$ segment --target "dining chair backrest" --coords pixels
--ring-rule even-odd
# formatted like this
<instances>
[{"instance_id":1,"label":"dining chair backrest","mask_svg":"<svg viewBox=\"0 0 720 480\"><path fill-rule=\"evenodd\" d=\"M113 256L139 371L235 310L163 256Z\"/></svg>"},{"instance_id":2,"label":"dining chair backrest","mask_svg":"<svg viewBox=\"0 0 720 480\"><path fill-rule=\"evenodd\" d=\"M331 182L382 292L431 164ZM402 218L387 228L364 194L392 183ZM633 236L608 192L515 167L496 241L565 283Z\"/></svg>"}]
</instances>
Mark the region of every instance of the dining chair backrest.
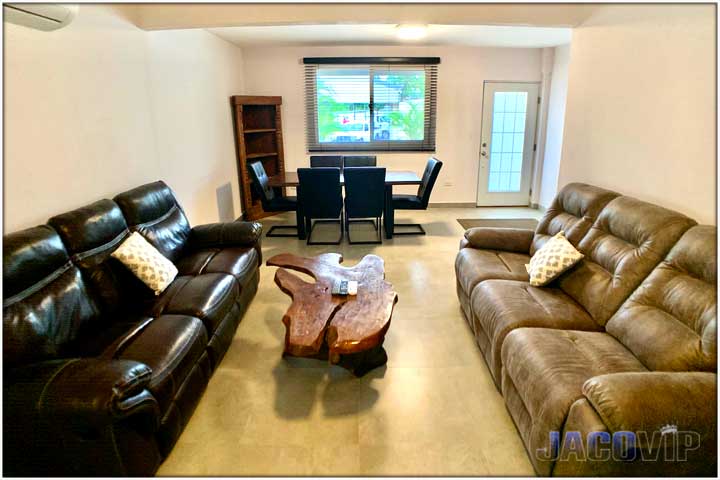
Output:
<instances>
[{"instance_id":1,"label":"dining chair backrest","mask_svg":"<svg viewBox=\"0 0 720 480\"><path fill-rule=\"evenodd\" d=\"M432 190L434 186L442 166L442 162L434 157L430 157L428 160L417 195L420 199L423 208L427 208Z\"/></svg>"},{"instance_id":2,"label":"dining chair backrest","mask_svg":"<svg viewBox=\"0 0 720 480\"><path fill-rule=\"evenodd\" d=\"M377 218L382 216L385 204L385 183L386 169L381 167L346 167L343 172L345 183L345 201L346 215L350 218Z\"/></svg>"},{"instance_id":3,"label":"dining chair backrest","mask_svg":"<svg viewBox=\"0 0 720 480\"><path fill-rule=\"evenodd\" d=\"M261 161L250 163L248 168L252 183L252 188L260 200L264 210L269 211L269 202L275 198L275 192L269 185L269 179L263 166Z\"/></svg>"},{"instance_id":4,"label":"dining chair backrest","mask_svg":"<svg viewBox=\"0 0 720 480\"><path fill-rule=\"evenodd\" d=\"M342 169L343 165L343 157L339 155L335 155L329 156L325 155L321 156L317 155L312 155L314 156L310 156L310 164L311 168L324 167L336 167Z\"/></svg>"},{"instance_id":5,"label":"dining chair backrest","mask_svg":"<svg viewBox=\"0 0 720 480\"><path fill-rule=\"evenodd\" d=\"M350 167L375 167L377 164L377 159L374 155L372 156L343 156L343 168Z\"/></svg>"},{"instance_id":6,"label":"dining chair backrest","mask_svg":"<svg viewBox=\"0 0 720 480\"><path fill-rule=\"evenodd\" d=\"M299 180L298 193L298 201L305 216L316 219L327 219L340 217L343 205L342 192L340 181L340 169L336 167L318 167L316 168L301 168L297 170Z\"/></svg>"}]
</instances>

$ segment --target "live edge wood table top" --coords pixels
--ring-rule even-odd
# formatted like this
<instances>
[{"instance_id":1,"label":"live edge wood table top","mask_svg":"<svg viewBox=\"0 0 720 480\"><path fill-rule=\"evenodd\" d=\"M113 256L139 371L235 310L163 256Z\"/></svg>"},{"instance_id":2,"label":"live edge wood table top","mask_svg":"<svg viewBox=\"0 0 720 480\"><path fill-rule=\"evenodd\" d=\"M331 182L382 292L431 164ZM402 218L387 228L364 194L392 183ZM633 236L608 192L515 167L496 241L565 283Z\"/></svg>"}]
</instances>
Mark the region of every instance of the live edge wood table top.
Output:
<instances>
[{"instance_id":1,"label":"live edge wood table top","mask_svg":"<svg viewBox=\"0 0 720 480\"><path fill-rule=\"evenodd\" d=\"M420 185L422 181L415 172L409 171L398 171L386 170L386 185ZM296 171L287 171L268 177L268 185L271 187L297 187L299 184L298 176ZM341 185L344 185L344 178L341 172L340 179Z\"/></svg>"},{"instance_id":2,"label":"live edge wood table top","mask_svg":"<svg viewBox=\"0 0 720 480\"><path fill-rule=\"evenodd\" d=\"M286 328L284 355L328 359L331 364L337 364L350 370L357 376L362 376L370 370L386 363L387 355L382 346L398 296L391 284L384 280L384 260L377 255L366 255L357 265L350 267L341 266L342 255L335 253L325 253L312 258L306 258L287 253L271 256L266 265L280 267L275 274L275 283L293 300L282 320ZM339 296L330 294L335 280L353 280L358 282L358 291L356 296ZM297 270L315 278L315 283L306 282L287 269Z\"/></svg>"}]
</instances>

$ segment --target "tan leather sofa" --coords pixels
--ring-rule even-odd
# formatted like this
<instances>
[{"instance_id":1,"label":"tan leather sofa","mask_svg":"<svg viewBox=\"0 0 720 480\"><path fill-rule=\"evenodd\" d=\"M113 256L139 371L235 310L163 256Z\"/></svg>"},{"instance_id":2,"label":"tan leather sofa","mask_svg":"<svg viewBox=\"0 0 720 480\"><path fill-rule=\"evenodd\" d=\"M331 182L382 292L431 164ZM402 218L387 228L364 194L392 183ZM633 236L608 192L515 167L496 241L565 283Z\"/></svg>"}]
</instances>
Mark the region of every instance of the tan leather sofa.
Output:
<instances>
[{"instance_id":1,"label":"tan leather sofa","mask_svg":"<svg viewBox=\"0 0 720 480\"><path fill-rule=\"evenodd\" d=\"M715 475L717 467L716 442L717 421L716 408L716 227L702 226L682 214L587 184L571 183L561 190L534 232L520 229L478 228L467 230L456 259L457 289L461 307L524 443L537 474L543 475ZM560 229L586 258L547 287L530 287L524 265L538 248Z\"/></svg>"}]
</instances>

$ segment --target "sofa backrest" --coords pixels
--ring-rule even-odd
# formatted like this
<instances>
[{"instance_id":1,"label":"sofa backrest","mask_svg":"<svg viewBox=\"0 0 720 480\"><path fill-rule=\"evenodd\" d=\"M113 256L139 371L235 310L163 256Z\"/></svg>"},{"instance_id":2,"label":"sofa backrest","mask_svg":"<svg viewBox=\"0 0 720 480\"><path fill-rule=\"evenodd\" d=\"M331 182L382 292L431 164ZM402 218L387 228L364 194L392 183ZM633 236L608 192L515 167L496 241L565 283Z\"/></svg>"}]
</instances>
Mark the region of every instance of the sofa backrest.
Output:
<instances>
[{"instance_id":1,"label":"sofa backrest","mask_svg":"<svg viewBox=\"0 0 720 480\"><path fill-rule=\"evenodd\" d=\"M696 226L686 232L666 257L639 286L606 325L606 330L630 350L648 369L656 371L717 371L716 344L717 340L716 255L716 226Z\"/></svg>"},{"instance_id":2,"label":"sofa backrest","mask_svg":"<svg viewBox=\"0 0 720 480\"><path fill-rule=\"evenodd\" d=\"M171 261L176 262L180 257L189 237L190 227L188 220L170 188L162 180L137 187L116 196L114 200L119 206L131 231L137 231Z\"/></svg>"},{"instance_id":3,"label":"sofa backrest","mask_svg":"<svg viewBox=\"0 0 720 480\"><path fill-rule=\"evenodd\" d=\"M694 220L676 212L626 196L622 196L614 199L605 206L587 234L581 240L577 248L586 256L579 264L561 277L559 281L560 288L585 308L599 325L603 326L632 292L667 254L683 233L696 224Z\"/></svg>"},{"instance_id":4,"label":"sofa backrest","mask_svg":"<svg viewBox=\"0 0 720 480\"><path fill-rule=\"evenodd\" d=\"M66 346L70 345L83 327L98 317L98 307L88 293L79 269L71 261L58 233L51 226L44 225L4 235L3 256L3 360L8 367L61 357Z\"/></svg>"},{"instance_id":5,"label":"sofa backrest","mask_svg":"<svg viewBox=\"0 0 720 480\"><path fill-rule=\"evenodd\" d=\"M569 241L576 246L589 230L600 212L610 201L619 196L619 194L605 189L582 183L570 183L560 190L538 224L531 247L530 254L532 255L549 239L562 230Z\"/></svg>"},{"instance_id":6,"label":"sofa backrest","mask_svg":"<svg viewBox=\"0 0 720 480\"><path fill-rule=\"evenodd\" d=\"M128 227L118 205L110 199L103 199L81 208L52 217L48 222L59 234L73 261L84 274L90 294L97 297L97 302L104 314L103 321L110 321L119 312L132 308L137 309L143 299L152 295L151 290L132 274L130 270L111 255L130 234Z\"/></svg>"}]
</instances>

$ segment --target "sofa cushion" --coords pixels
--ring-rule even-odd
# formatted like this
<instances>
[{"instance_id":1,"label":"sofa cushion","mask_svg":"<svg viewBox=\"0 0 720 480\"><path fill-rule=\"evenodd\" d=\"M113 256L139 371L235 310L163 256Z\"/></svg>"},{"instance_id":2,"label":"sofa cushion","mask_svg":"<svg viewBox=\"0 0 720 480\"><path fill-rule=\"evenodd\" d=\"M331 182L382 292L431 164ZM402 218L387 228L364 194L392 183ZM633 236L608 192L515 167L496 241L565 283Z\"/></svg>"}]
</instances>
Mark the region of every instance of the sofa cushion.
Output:
<instances>
[{"instance_id":1,"label":"sofa cushion","mask_svg":"<svg viewBox=\"0 0 720 480\"><path fill-rule=\"evenodd\" d=\"M114 199L120 207L130 229L139 232L165 256L175 263L182 254L190 234L190 226L184 212L175 197L171 189L162 181L157 181L133 189L117 195Z\"/></svg>"},{"instance_id":2,"label":"sofa cushion","mask_svg":"<svg viewBox=\"0 0 720 480\"><path fill-rule=\"evenodd\" d=\"M118 260L110 256L130 234L123 216L117 204L110 200L104 199L83 207L53 217L47 222L58 231L73 260L78 266L87 280L90 293L96 297L103 313L102 322L107 324L109 318L116 318L120 312L127 312L137 308L137 303L153 296L152 291Z\"/></svg>"},{"instance_id":3,"label":"sofa cushion","mask_svg":"<svg viewBox=\"0 0 720 480\"><path fill-rule=\"evenodd\" d=\"M259 263L257 250L253 248L231 247L229 248L221 248L201 249L188 252L178 260L177 265L180 275L198 275L208 273L224 273L235 276L241 287L251 278Z\"/></svg>"},{"instance_id":4,"label":"sofa cushion","mask_svg":"<svg viewBox=\"0 0 720 480\"><path fill-rule=\"evenodd\" d=\"M75 340L72 342L68 349L69 356L76 357L93 357L104 356L110 358L114 357L114 353L121 344L138 329L143 327L144 324L152 320L152 318L141 314L124 314L111 321L101 324L95 323L82 330Z\"/></svg>"},{"instance_id":5,"label":"sofa cushion","mask_svg":"<svg viewBox=\"0 0 720 480\"><path fill-rule=\"evenodd\" d=\"M118 351L114 353L115 358L138 361L152 368L152 376L148 388L156 398L163 414L168 411L180 386L203 354L208 341L206 330L199 319L182 315L163 315L153 320Z\"/></svg>"},{"instance_id":6,"label":"sofa cushion","mask_svg":"<svg viewBox=\"0 0 720 480\"><path fill-rule=\"evenodd\" d=\"M146 312L148 315L157 317L163 314L174 314L187 315L199 318L207 329L208 337L212 336L220 323L225 317L235 303L239 295L239 290L237 282L232 276L220 273L214 273L195 276L185 276L177 277L170 285L154 302Z\"/></svg>"},{"instance_id":7,"label":"sofa cushion","mask_svg":"<svg viewBox=\"0 0 720 480\"><path fill-rule=\"evenodd\" d=\"M78 269L70 260L67 252L57 232L48 226L39 226L4 236L3 249L3 359L8 366L41 361L62 356L84 327L98 317L98 306L88 294L85 283Z\"/></svg>"},{"instance_id":8,"label":"sofa cushion","mask_svg":"<svg viewBox=\"0 0 720 480\"><path fill-rule=\"evenodd\" d=\"M666 255L682 234L697 222L683 215L630 197L618 197L610 202L602 211L590 230L581 240L578 249L586 256L581 262L562 276L558 281L561 289L586 309L598 324L604 325L639 284Z\"/></svg>"},{"instance_id":9,"label":"sofa cushion","mask_svg":"<svg viewBox=\"0 0 720 480\"><path fill-rule=\"evenodd\" d=\"M619 196L617 193L583 183L570 183L560 190L538 224L530 251L532 256L544 243L559 232L564 231L567 239L576 247L589 230L600 212L610 201Z\"/></svg>"},{"instance_id":10,"label":"sofa cushion","mask_svg":"<svg viewBox=\"0 0 720 480\"><path fill-rule=\"evenodd\" d=\"M506 336L514 329L525 327L535 327L574 330L597 331L601 329L584 309L558 288L534 287L525 282L501 280L489 280L481 283L475 288L471 297L471 303L474 314L474 328L478 343L484 355L496 384L500 386L502 365L501 348Z\"/></svg>"},{"instance_id":11,"label":"sofa cushion","mask_svg":"<svg viewBox=\"0 0 720 480\"><path fill-rule=\"evenodd\" d=\"M641 284L606 325L607 331L634 353L646 367L652 370L671 371L716 371L717 365L716 347L717 340L716 255L716 226L696 226L686 232L666 257Z\"/></svg>"},{"instance_id":12,"label":"sofa cushion","mask_svg":"<svg viewBox=\"0 0 720 480\"><path fill-rule=\"evenodd\" d=\"M473 248L464 248L459 251L455 260L455 274L460 285L469 297L476 285L484 280L494 279L503 280L517 280L528 281L528 274L524 265L530 261L530 255L521 253L507 252L496 250L484 250Z\"/></svg>"},{"instance_id":13,"label":"sofa cushion","mask_svg":"<svg viewBox=\"0 0 720 480\"><path fill-rule=\"evenodd\" d=\"M515 330L507 336L502 348L503 371L502 390L508 404L509 410L517 425L524 443L538 474L547 476L551 474L552 462L539 459L535 454L538 449L549 448L549 432L554 431L561 432L570 408L576 400L583 398L582 385L592 377L607 373L646 371L645 367L619 342L606 333L536 328L523 328Z\"/></svg>"}]
</instances>

